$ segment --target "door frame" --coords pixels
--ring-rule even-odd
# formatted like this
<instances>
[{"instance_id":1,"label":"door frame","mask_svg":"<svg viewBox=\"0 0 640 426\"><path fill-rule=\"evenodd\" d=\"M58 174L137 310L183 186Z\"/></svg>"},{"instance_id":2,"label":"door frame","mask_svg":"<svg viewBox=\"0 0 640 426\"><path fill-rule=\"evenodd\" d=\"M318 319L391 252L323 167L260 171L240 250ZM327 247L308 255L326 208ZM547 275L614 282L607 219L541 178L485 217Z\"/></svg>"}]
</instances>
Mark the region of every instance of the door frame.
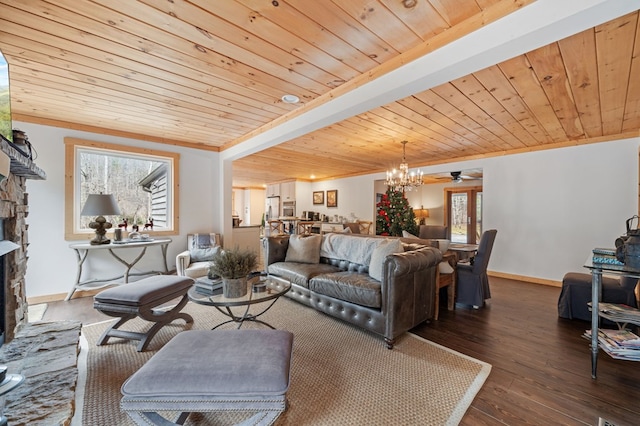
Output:
<instances>
[{"instance_id":1,"label":"door frame","mask_svg":"<svg viewBox=\"0 0 640 426\"><path fill-rule=\"evenodd\" d=\"M451 210L450 212L451 198L452 194L457 193L467 193L467 244L477 244L476 233L478 218L476 217L477 205L477 194L483 192L483 186L467 186L463 187L452 187L444 188L444 225L447 226L447 236L450 240L452 231L451 222Z\"/></svg>"}]
</instances>

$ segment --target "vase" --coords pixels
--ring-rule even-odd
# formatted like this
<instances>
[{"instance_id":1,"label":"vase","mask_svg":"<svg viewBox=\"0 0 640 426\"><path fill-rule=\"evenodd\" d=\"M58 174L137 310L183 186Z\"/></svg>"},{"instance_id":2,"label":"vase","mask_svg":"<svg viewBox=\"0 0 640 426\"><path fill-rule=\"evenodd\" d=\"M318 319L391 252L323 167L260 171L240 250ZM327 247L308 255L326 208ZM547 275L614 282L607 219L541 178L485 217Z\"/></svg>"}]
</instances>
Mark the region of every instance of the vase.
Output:
<instances>
[{"instance_id":1,"label":"vase","mask_svg":"<svg viewBox=\"0 0 640 426\"><path fill-rule=\"evenodd\" d=\"M226 298L238 298L247 295L247 277L235 279L223 278L223 296Z\"/></svg>"}]
</instances>

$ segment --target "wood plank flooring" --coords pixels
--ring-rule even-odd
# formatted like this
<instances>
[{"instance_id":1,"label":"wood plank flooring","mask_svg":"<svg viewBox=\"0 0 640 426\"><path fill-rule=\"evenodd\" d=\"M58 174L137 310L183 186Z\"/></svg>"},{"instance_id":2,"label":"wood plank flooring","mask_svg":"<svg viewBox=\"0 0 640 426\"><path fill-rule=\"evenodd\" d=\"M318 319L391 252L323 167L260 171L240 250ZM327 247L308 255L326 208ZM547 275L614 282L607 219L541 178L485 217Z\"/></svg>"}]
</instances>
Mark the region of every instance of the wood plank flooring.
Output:
<instances>
[{"instance_id":1,"label":"wood plank flooring","mask_svg":"<svg viewBox=\"0 0 640 426\"><path fill-rule=\"evenodd\" d=\"M454 311L446 310L446 297L441 297L440 320L418 326L413 332L427 339L491 364L491 374L462 420L461 425L597 425L600 416L619 426L640 425L640 363L614 360L600 351L598 363L598 379L591 379L589 342L580 335L591 325L585 321L559 319L557 315L558 288L491 277L492 297L484 308L477 310L458 308ZM70 301L49 303L44 320L74 319L89 323L110 318L92 309L92 298L87 297Z\"/></svg>"}]
</instances>

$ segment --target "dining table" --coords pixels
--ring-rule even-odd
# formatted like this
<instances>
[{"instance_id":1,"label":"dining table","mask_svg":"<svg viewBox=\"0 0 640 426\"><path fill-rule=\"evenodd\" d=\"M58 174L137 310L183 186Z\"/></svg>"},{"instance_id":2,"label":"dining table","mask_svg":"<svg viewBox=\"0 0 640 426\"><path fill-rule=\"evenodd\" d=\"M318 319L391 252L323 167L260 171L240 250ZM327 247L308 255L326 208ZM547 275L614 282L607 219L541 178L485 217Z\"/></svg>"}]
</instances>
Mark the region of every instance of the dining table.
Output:
<instances>
[{"instance_id":1,"label":"dining table","mask_svg":"<svg viewBox=\"0 0 640 426\"><path fill-rule=\"evenodd\" d=\"M449 245L448 250L455 253L458 261L465 260L474 257L475 254L478 248L478 244L458 243L453 243L453 242Z\"/></svg>"}]
</instances>

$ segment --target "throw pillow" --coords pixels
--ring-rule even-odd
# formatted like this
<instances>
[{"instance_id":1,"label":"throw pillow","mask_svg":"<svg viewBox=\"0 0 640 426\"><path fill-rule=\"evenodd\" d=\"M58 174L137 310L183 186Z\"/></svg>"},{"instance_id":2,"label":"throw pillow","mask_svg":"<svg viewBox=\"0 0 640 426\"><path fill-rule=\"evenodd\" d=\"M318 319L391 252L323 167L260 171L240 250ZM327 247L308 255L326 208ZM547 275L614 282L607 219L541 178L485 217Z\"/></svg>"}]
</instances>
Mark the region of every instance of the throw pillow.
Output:
<instances>
[{"instance_id":1,"label":"throw pillow","mask_svg":"<svg viewBox=\"0 0 640 426\"><path fill-rule=\"evenodd\" d=\"M316 234L317 235L291 235L285 259L286 262L294 262L303 263L318 264L320 259L320 248L322 239L320 235Z\"/></svg>"},{"instance_id":2,"label":"throw pillow","mask_svg":"<svg viewBox=\"0 0 640 426\"><path fill-rule=\"evenodd\" d=\"M386 257L390 254L404 252L401 241L398 239L387 239L378 245L374 250L371 257L369 268L369 276L379 281L382 281L383 275L383 264Z\"/></svg>"},{"instance_id":3,"label":"throw pillow","mask_svg":"<svg viewBox=\"0 0 640 426\"><path fill-rule=\"evenodd\" d=\"M419 239L419 237L408 232L404 230L402 232L402 236L405 238Z\"/></svg>"},{"instance_id":4,"label":"throw pillow","mask_svg":"<svg viewBox=\"0 0 640 426\"><path fill-rule=\"evenodd\" d=\"M221 247L216 245L215 238L208 234L194 234L192 237L191 247L189 247L189 251L191 259L191 262L200 262L213 260L214 255L220 251Z\"/></svg>"}]
</instances>

